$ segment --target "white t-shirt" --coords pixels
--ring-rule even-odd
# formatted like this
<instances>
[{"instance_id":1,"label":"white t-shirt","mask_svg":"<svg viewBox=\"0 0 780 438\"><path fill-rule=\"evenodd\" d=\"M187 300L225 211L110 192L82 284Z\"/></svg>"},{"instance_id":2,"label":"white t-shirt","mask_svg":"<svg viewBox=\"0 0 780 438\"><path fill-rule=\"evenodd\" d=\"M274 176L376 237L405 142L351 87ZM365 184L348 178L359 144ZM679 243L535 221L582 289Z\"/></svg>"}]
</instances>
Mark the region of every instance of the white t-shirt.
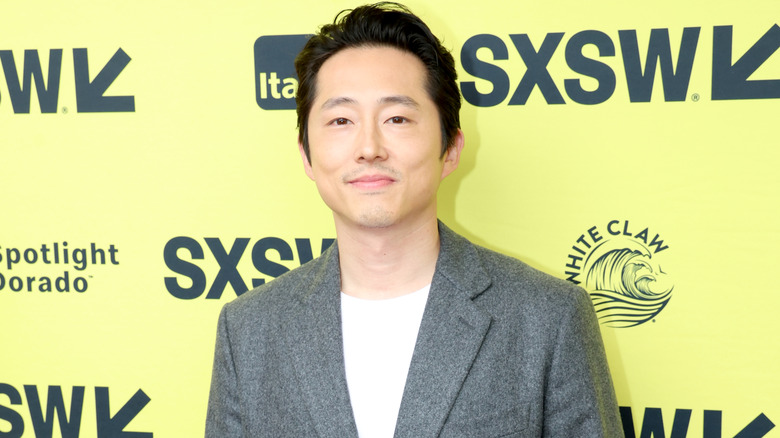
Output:
<instances>
[{"instance_id":1,"label":"white t-shirt","mask_svg":"<svg viewBox=\"0 0 780 438\"><path fill-rule=\"evenodd\" d=\"M418 291L395 298L383 300L365 300L341 293L342 327L346 376L352 408L360 438L391 438L394 432L407 375L430 288L429 285Z\"/></svg>"}]
</instances>

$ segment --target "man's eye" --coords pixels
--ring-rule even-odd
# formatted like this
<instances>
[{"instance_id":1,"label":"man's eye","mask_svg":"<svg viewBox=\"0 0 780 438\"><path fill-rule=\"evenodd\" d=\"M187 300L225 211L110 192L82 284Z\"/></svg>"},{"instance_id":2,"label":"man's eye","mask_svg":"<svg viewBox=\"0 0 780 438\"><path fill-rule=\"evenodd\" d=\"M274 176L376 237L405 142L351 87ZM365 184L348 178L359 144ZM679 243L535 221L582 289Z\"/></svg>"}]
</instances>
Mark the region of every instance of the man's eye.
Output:
<instances>
[{"instance_id":1,"label":"man's eye","mask_svg":"<svg viewBox=\"0 0 780 438\"><path fill-rule=\"evenodd\" d=\"M345 125L351 122L349 121L351 120L341 117L339 118L334 119L328 124L335 125Z\"/></svg>"},{"instance_id":2,"label":"man's eye","mask_svg":"<svg viewBox=\"0 0 780 438\"><path fill-rule=\"evenodd\" d=\"M391 123L394 124L402 124L408 122L408 119L402 116L394 116L387 120Z\"/></svg>"}]
</instances>

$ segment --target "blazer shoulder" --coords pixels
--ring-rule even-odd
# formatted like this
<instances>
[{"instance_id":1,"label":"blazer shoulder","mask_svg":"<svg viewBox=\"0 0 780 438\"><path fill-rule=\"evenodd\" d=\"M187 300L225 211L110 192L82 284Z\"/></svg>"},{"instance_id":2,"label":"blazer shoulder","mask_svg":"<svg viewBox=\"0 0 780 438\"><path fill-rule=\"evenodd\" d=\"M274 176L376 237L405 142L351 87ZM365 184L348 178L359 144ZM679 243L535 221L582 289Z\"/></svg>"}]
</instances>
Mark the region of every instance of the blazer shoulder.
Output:
<instances>
[{"instance_id":1,"label":"blazer shoulder","mask_svg":"<svg viewBox=\"0 0 780 438\"><path fill-rule=\"evenodd\" d=\"M491 280L491 287L486 293L490 294L509 295L522 302L527 306L532 303L543 307L564 308L579 307L585 305L591 306L587 292L579 286L541 271L520 260L481 246L474 245L483 268Z\"/></svg>"}]
</instances>

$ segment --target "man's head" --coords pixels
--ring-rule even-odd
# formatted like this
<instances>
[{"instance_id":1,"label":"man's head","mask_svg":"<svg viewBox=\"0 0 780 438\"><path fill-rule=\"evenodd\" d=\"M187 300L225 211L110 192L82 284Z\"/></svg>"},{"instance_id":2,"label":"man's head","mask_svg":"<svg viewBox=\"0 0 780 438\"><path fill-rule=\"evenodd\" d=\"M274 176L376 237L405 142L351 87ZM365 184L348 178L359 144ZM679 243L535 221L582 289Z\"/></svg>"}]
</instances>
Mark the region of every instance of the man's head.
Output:
<instances>
[{"instance_id":1,"label":"man's head","mask_svg":"<svg viewBox=\"0 0 780 438\"><path fill-rule=\"evenodd\" d=\"M350 11L345 15L339 14L333 24L323 26L318 33L311 37L294 62L299 81L296 99L299 135L299 141L309 161L310 159L308 127L312 104L317 94L317 76L322 65L336 53L349 48L387 46L411 53L423 63L427 73L426 90L438 109L442 141L441 156L451 146L460 126L459 113L461 102L456 80L457 76L452 55L444 48L425 23L403 6L396 3L385 2L358 7Z\"/></svg>"}]
</instances>

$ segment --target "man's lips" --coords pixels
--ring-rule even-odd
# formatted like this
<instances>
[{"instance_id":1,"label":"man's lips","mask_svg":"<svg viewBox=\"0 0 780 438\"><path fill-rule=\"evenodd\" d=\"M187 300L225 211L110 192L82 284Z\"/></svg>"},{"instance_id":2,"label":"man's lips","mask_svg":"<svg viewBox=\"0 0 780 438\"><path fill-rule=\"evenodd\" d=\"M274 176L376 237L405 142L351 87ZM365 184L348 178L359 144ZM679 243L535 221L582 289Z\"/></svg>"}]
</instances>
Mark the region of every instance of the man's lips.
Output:
<instances>
[{"instance_id":1,"label":"man's lips","mask_svg":"<svg viewBox=\"0 0 780 438\"><path fill-rule=\"evenodd\" d=\"M386 175L378 174L374 174L370 175L364 175L348 180L348 184L354 187L362 189L375 189L385 187L395 182L395 178Z\"/></svg>"}]
</instances>

